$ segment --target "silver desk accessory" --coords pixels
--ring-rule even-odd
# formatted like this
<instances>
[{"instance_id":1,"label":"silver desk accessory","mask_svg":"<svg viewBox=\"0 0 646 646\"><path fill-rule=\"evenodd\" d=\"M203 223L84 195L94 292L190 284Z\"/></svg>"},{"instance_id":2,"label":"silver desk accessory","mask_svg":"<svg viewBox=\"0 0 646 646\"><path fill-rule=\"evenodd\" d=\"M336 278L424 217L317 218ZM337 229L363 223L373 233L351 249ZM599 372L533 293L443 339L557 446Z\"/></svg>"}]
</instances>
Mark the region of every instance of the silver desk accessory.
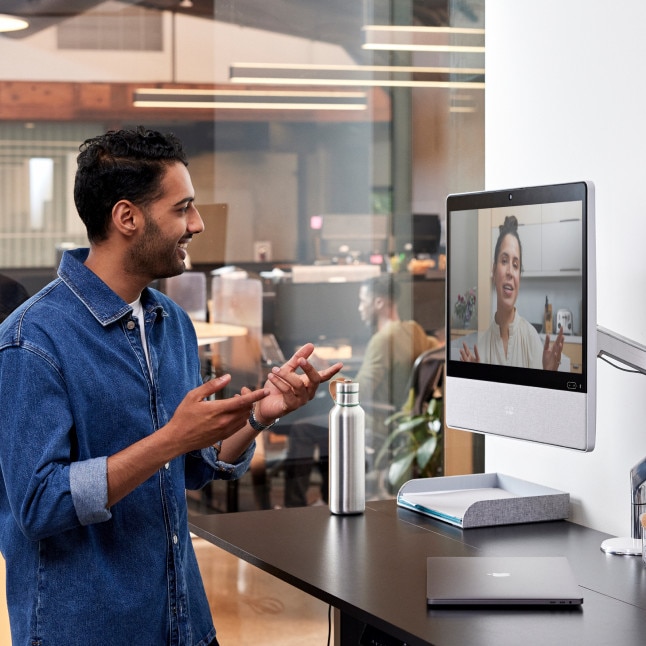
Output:
<instances>
[{"instance_id":1,"label":"silver desk accessory","mask_svg":"<svg viewBox=\"0 0 646 646\"><path fill-rule=\"evenodd\" d=\"M646 512L646 457L631 469L630 474L631 504L632 513L631 524L631 537L621 537L609 539L602 542L601 549L607 554L626 556L642 556L642 528L640 520L640 515ZM626 364L638 372L646 375L646 347L618 334L598 326L597 331L597 356L601 358L608 357Z\"/></svg>"}]
</instances>

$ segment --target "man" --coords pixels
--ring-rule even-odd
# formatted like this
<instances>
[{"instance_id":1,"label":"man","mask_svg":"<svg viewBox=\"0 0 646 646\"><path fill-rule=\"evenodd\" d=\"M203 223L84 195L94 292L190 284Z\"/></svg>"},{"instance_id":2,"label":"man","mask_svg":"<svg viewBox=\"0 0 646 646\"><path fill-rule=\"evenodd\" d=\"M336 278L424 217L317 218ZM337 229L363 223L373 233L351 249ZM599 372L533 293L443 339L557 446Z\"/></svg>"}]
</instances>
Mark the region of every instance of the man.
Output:
<instances>
[{"instance_id":1,"label":"man","mask_svg":"<svg viewBox=\"0 0 646 646\"><path fill-rule=\"evenodd\" d=\"M202 385L195 333L189 317L166 296L146 286L153 280L182 273L191 237L203 230L182 146L175 137L141 129L108 133L82 144L74 190L76 207L86 227L91 248L64 253L59 269L59 277L0 325L0 407L3 411L0 433L0 545L7 564L7 594L13 643L23 645L205 646L218 643L188 531L185 488L200 488L214 478L237 478L249 467L256 434L313 397L318 385L338 372L340 363L318 373L308 361L314 347L306 344L286 364L271 373L263 389L253 392L247 389L230 399L211 399L231 381L227 374Z\"/></svg>"},{"instance_id":2,"label":"man","mask_svg":"<svg viewBox=\"0 0 646 646\"><path fill-rule=\"evenodd\" d=\"M359 290L359 311L362 321L372 329L376 331L368 343L361 366L356 376L361 388L370 402L389 403L399 407L405 402L409 377L415 359L426 350L438 347L442 344L437 338L428 336L424 330L416 321L410 320L402 321L399 314L398 301L400 294L400 285L387 273L364 281ZM372 417L376 423L380 418L379 413L373 412Z\"/></svg>"},{"instance_id":3,"label":"man","mask_svg":"<svg viewBox=\"0 0 646 646\"><path fill-rule=\"evenodd\" d=\"M399 283L389 274L382 274L364 281L360 286L358 307L361 319L374 333L367 344L360 368L353 380L359 383L361 404L366 414L366 443L368 452L374 451L377 443L385 439L386 429L385 421L392 412L392 407L400 408L405 402L410 374L416 358L426 350L438 347L442 344L437 338L428 336L422 327L413 320L401 320L398 307ZM314 459L315 446L319 449L322 480L322 500L327 503L328 432L327 415L333 404L331 399L318 393L316 405L303 410L298 421L290 426L286 469L285 500L286 507L307 505L306 496Z\"/></svg>"}]
</instances>

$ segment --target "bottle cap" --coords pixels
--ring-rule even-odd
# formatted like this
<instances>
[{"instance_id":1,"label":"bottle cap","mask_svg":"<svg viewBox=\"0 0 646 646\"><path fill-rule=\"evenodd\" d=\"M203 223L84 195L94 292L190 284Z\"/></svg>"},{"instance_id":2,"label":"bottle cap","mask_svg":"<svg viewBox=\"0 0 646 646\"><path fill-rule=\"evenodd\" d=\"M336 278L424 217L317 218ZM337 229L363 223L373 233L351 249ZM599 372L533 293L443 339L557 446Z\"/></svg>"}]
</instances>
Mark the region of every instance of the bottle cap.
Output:
<instances>
[{"instance_id":1,"label":"bottle cap","mask_svg":"<svg viewBox=\"0 0 646 646\"><path fill-rule=\"evenodd\" d=\"M330 381L328 388L331 396L336 400L337 393L349 394L348 393L359 393L359 386L358 382L354 382L350 379L345 379L341 378Z\"/></svg>"},{"instance_id":2,"label":"bottle cap","mask_svg":"<svg viewBox=\"0 0 646 646\"><path fill-rule=\"evenodd\" d=\"M336 404L344 406L351 406L359 404L359 382L354 382L350 379L338 379L330 382L329 389L331 395Z\"/></svg>"},{"instance_id":3,"label":"bottle cap","mask_svg":"<svg viewBox=\"0 0 646 646\"><path fill-rule=\"evenodd\" d=\"M352 393L359 393L359 386L358 382L354 382L348 379L346 380L340 380L337 384L337 393L349 394Z\"/></svg>"}]
</instances>

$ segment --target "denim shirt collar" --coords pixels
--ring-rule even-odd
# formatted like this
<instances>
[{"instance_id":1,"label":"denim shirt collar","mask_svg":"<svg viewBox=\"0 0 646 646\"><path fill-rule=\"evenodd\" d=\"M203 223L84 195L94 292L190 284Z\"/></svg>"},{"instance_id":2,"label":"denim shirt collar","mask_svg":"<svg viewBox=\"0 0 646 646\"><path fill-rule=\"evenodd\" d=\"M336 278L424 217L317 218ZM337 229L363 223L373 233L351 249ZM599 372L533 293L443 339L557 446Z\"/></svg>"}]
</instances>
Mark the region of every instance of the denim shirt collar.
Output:
<instances>
[{"instance_id":1,"label":"denim shirt collar","mask_svg":"<svg viewBox=\"0 0 646 646\"><path fill-rule=\"evenodd\" d=\"M119 296L104 282L84 264L89 254L89 248L80 248L64 252L58 270L58 276L69 288L92 314L97 321L104 327L121 319L132 312L132 307ZM159 310L161 314L165 315L163 308L149 289L145 288L141 296L142 305L146 311Z\"/></svg>"}]
</instances>

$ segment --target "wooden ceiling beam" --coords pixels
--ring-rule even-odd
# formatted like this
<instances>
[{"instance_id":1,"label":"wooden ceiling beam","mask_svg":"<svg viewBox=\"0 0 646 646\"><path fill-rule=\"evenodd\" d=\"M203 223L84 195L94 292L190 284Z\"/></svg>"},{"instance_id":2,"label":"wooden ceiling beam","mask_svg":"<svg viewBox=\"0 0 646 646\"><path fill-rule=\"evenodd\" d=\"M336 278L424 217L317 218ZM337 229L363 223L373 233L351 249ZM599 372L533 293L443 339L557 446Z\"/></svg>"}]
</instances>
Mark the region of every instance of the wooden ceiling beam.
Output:
<instances>
[{"instance_id":1,"label":"wooden ceiling beam","mask_svg":"<svg viewBox=\"0 0 646 646\"><path fill-rule=\"evenodd\" d=\"M11 121L99 121L114 120L144 123L173 120L190 121L339 122L390 121L390 101L387 93L379 88L363 88L368 97L368 109L363 111L305 110L270 110L182 108L140 108L133 105L134 91L139 88L182 89L231 89L231 86L222 86L199 84L99 83L48 82L24 81L0 81L0 120ZM237 85L235 89L240 90L246 87Z\"/></svg>"}]
</instances>

